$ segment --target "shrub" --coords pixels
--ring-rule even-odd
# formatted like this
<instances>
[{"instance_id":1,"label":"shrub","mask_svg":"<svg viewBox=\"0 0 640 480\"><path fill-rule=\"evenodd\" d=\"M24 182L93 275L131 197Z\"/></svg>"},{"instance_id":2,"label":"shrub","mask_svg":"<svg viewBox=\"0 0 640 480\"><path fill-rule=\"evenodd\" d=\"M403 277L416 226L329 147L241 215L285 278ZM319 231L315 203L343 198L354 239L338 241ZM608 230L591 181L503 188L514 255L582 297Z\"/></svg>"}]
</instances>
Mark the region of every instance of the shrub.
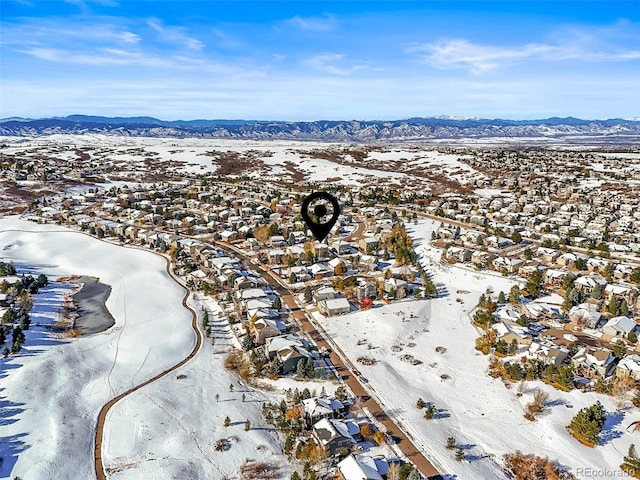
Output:
<instances>
[{"instance_id":1,"label":"shrub","mask_svg":"<svg viewBox=\"0 0 640 480\"><path fill-rule=\"evenodd\" d=\"M575 477L560 467L557 462L531 454L524 454L519 450L515 452L507 454L504 457L506 467L512 472L515 480L533 480L542 479L575 480Z\"/></svg>"},{"instance_id":2,"label":"shrub","mask_svg":"<svg viewBox=\"0 0 640 480\"><path fill-rule=\"evenodd\" d=\"M385 433L381 431L376 431L373 435L373 440L379 445L383 445L386 443L387 437Z\"/></svg>"},{"instance_id":3,"label":"shrub","mask_svg":"<svg viewBox=\"0 0 640 480\"><path fill-rule=\"evenodd\" d=\"M429 420L433 419L434 416L437 411L436 407L432 404L426 408L424 416L425 419Z\"/></svg>"}]
</instances>

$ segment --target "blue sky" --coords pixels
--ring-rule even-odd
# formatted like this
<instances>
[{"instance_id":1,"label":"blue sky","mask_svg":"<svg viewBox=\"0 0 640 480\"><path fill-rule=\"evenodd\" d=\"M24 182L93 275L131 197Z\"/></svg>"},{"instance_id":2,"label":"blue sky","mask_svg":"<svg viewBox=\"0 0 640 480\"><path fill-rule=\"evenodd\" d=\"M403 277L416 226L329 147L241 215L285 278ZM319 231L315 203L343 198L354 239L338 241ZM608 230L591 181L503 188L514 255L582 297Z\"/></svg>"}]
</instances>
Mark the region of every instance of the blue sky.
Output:
<instances>
[{"instance_id":1,"label":"blue sky","mask_svg":"<svg viewBox=\"0 0 640 480\"><path fill-rule=\"evenodd\" d=\"M35 118L76 113L113 116L151 115L165 120L207 118L278 120L308 120L393 119L439 115L524 119L564 116L587 118L640 117L640 1L441 1L254 1L0 0L0 117L18 116Z\"/></svg>"}]
</instances>

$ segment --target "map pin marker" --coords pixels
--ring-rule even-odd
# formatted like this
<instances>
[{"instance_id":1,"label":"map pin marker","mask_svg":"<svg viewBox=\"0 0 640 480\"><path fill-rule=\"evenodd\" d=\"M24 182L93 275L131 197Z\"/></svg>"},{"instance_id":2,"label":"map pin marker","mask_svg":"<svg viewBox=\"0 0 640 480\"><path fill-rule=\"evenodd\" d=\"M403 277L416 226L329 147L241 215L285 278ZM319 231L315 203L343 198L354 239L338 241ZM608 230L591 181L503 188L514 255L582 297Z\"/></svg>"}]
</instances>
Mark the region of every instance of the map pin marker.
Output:
<instances>
[{"instance_id":1,"label":"map pin marker","mask_svg":"<svg viewBox=\"0 0 640 480\"><path fill-rule=\"evenodd\" d=\"M302 203L301 214L306 224L317 240L322 241L328 234L331 229L335 224L340 214L340 207L336 198L332 195L326 192L314 192L305 198Z\"/></svg>"}]
</instances>

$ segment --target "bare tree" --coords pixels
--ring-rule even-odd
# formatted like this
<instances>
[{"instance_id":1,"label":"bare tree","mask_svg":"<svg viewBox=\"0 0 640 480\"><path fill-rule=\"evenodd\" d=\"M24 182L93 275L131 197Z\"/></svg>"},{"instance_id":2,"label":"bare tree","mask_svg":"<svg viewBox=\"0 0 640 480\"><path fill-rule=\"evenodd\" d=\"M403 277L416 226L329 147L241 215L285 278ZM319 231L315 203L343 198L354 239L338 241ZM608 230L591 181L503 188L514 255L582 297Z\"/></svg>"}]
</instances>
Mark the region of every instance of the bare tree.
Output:
<instances>
[{"instance_id":1,"label":"bare tree","mask_svg":"<svg viewBox=\"0 0 640 480\"><path fill-rule=\"evenodd\" d=\"M399 463L395 462L389 464L389 467L387 475L387 480L399 480L400 478L400 468Z\"/></svg>"},{"instance_id":2,"label":"bare tree","mask_svg":"<svg viewBox=\"0 0 640 480\"><path fill-rule=\"evenodd\" d=\"M635 389L635 381L630 377L618 377L614 382L612 389L612 394L616 400L616 406L617 410L621 410L625 408L629 403L631 401L632 395Z\"/></svg>"},{"instance_id":3,"label":"bare tree","mask_svg":"<svg viewBox=\"0 0 640 480\"><path fill-rule=\"evenodd\" d=\"M519 398L520 397L526 392L527 388L527 384L526 380L522 379L519 383L516 390L516 394Z\"/></svg>"}]
</instances>

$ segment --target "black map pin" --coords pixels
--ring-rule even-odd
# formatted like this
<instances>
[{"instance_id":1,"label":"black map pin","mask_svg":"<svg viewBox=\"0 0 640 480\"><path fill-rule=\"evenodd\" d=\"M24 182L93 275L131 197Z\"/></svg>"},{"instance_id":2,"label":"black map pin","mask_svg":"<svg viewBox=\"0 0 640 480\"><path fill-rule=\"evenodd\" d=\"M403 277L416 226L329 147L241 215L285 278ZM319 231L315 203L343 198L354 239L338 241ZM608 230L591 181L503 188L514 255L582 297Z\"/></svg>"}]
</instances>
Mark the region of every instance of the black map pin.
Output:
<instances>
[{"instance_id":1,"label":"black map pin","mask_svg":"<svg viewBox=\"0 0 640 480\"><path fill-rule=\"evenodd\" d=\"M328 234L331 229L335 224L340 214L340 207L336 198L332 195L326 192L314 192L305 198L302 203L301 214L305 222L317 240L322 241Z\"/></svg>"}]
</instances>

